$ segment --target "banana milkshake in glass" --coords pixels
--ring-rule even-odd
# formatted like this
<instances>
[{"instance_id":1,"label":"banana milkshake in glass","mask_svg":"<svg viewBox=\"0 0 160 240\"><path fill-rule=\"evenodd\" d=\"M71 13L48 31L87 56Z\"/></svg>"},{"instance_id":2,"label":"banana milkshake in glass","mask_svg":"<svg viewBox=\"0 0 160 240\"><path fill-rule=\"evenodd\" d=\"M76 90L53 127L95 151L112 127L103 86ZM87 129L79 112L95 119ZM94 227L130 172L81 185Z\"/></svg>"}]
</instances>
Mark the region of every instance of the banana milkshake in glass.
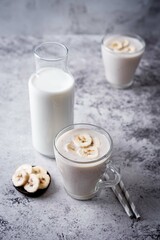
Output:
<instances>
[{"instance_id":1,"label":"banana milkshake in glass","mask_svg":"<svg viewBox=\"0 0 160 240\"><path fill-rule=\"evenodd\" d=\"M72 76L69 72L67 67L68 49L63 45L59 43L53 42L47 42L39 45L35 48L34 53L36 65L36 72L30 77L29 82L29 88L30 110L31 115L32 137L33 145L36 150L42 154L50 157L54 157L53 146L53 140L58 132L63 128L68 125L73 123L74 97L74 80Z\"/></svg>"},{"instance_id":2,"label":"banana milkshake in glass","mask_svg":"<svg viewBox=\"0 0 160 240\"><path fill-rule=\"evenodd\" d=\"M137 67L144 52L145 48L145 44L144 40L140 37L136 35L127 34L123 35L119 34L114 34L105 36L102 42L101 48L104 67L105 71L105 75L108 82L114 87L121 88L125 88L131 86L133 82L133 78Z\"/></svg>"},{"instance_id":3,"label":"banana milkshake in glass","mask_svg":"<svg viewBox=\"0 0 160 240\"><path fill-rule=\"evenodd\" d=\"M109 164L109 158L111 154L112 148L112 140L109 134L103 129L99 127L89 124L75 124L67 127L58 133L55 139L54 146L55 156L58 168L62 176L64 186L68 194L72 197L76 199L82 200L86 200L92 198L97 192L101 188L110 187L115 185L120 181L120 176L117 170L113 166Z\"/></svg>"}]
</instances>

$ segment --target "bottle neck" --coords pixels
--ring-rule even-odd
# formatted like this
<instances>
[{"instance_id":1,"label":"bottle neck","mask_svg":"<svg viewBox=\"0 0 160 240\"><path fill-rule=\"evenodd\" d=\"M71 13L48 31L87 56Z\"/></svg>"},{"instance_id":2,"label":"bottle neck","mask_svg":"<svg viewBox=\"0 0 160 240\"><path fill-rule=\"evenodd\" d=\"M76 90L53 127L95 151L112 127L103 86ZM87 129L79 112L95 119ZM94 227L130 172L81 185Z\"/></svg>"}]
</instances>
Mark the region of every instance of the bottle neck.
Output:
<instances>
[{"instance_id":1,"label":"bottle neck","mask_svg":"<svg viewBox=\"0 0 160 240\"><path fill-rule=\"evenodd\" d=\"M38 59L35 57L36 73L38 73L41 69L48 68L57 68L61 69L66 72L68 72L67 62L67 58L60 60L55 60L51 61L53 60L48 61L40 59Z\"/></svg>"},{"instance_id":2,"label":"bottle neck","mask_svg":"<svg viewBox=\"0 0 160 240\"><path fill-rule=\"evenodd\" d=\"M42 69L47 68L58 68L64 71L68 72L67 64L68 60L68 51L67 47L60 43L54 42L45 42L40 44L34 49L34 53L36 68L36 72L38 72Z\"/></svg>"}]
</instances>

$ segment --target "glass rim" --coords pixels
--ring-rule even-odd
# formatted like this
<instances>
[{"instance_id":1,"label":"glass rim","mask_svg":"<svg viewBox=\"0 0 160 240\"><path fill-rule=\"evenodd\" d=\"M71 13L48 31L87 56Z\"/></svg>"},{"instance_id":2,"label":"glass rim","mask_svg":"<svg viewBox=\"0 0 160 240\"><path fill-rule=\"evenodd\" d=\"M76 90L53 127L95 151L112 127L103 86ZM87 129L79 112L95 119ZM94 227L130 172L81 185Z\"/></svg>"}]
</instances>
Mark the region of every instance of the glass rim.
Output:
<instances>
[{"instance_id":1,"label":"glass rim","mask_svg":"<svg viewBox=\"0 0 160 240\"><path fill-rule=\"evenodd\" d=\"M105 46L104 42L107 37L111 36L115 37L114 36L131 37L139 40L142 44L142 49L141 47L138 51L130 53L124 52L122 52L118 53L118 55L134 55L138 53L143 52L146 46L146 44L143 38L136 34L128 33L108 33L110 34L105 34L102 39L101 41L101 45L105 47L105 48L108 52L114 54L112 55L117 55L117 54L117 52L113 52L112 50Z\"/></svg>"},{"instance_id":2,"label":"glass rim","mask_svg":"<svg viewBox=\"0 0 160 240\"><path fill-rule=\"evenodd\" d=\"M55 137L54 142L53 140L53 145L58 153L59 154L64 158L67 160L76 164L81 164L81 165L85 164L89 164L98 162L104 159L105 158L109 158L109 157L111 154L113 147L113 141L109 133L104 129L103 128L93 124L85 123L74 123L76 124L67 125L69 126L65 127L59 131ZM68 129L69 130L72 126L73 127L75 126L85 126L94 127L102 131L106 134L109 141L110 145L109 149L106 154L105 154L101 157L97 159L90 161L84 161L86 162L78 161L70 159L62 154L58 149L56 145L56 141L64 130L66 133Z\"/></svg>"},{"instance_id":3,"label":"glass rim","mask_svg":"<svg viewBox=\"0 0 160 240\"><path fill-rule=\"evenodd\" d=\"M43 42L35 46L33 50L35 56L40 59L46 61L59 61L65 59L68 55L68 49L64 44L54 41L45 41L47 42ZM45 46L46 45L56 45L61 47L66 51L63 57L59 57L55 58L54 57L52 58L48 58L40 56L39 52L38 54L38 49L43 46Z\"/></svg>"}]
</instances>

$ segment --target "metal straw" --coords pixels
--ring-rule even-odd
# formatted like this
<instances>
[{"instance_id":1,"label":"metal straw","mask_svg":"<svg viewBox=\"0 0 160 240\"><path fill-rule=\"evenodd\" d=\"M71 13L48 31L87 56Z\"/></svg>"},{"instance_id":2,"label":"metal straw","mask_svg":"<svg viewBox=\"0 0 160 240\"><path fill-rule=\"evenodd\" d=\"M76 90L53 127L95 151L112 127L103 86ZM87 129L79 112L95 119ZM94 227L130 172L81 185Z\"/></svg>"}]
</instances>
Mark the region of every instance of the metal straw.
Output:
<instances>
[{"instance_id":1,"label":"metal straw","mask_svg":"<svg viewBox=\"0 0 160 240\"><path fill-rule=\"evenodd\" d=\"M119 183L121 189L124 194L124 195L128 202L136 218L136 219L140 219L140 215L137 210L134 203L131 201L130 196L124 185L123 181L121 179Z\"/></svg>"}]
</instances>

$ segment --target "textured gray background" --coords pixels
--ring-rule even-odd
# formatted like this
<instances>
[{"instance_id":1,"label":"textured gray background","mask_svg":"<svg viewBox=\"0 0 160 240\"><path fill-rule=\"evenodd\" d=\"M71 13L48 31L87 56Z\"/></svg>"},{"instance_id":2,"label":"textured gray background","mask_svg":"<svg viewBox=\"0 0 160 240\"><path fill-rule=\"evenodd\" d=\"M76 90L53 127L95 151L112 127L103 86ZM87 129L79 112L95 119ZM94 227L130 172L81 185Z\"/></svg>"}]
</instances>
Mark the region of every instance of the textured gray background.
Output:
<instances>
[{"instance_id":1,"label":"textured gray background","mask_svg":"<svg viewBox=\"0 0 160 240\"><path fill-rule=\"evenodd\" d=\"M41 36L46 35L69 34L103 34L109 31L128 31L128 30L147 35L156 35L159 31L159 26L160 18L159 11L160 9L159 0L98 0L54 0L13 0L0 0L0 35L6 35L8 36L17 34Z\"/></svg>"},{"instance_id":2,"label":"textured gray background","mask_svg":"<svg viewBox=\"0 0 160 240\"><path fill-rule=\"evenodd\" d=\"M0 144L1 148L0 153L0 240L29 239L39 240L43 239L52 240L86 240L90 239L97 240L119 240L138 239L143 240L160 239L160 127L160 66L159 59L160 53L159 28L159 12L160 6L159 1L129 1L125 0L119 1L31 1L10 1L0 1ZM112 159L116 164L120 165L124 182L140 212L142 220L138 222L129 219L110 189L104 190L100 194L90 201L81 202L72 199L65 192L62 186L61 178L57 170L55 161L44 157L35 152L32 146L28 97L28 79L34 68L32 53L33 46L42 41L53 40L65 43L70 49L69 67L75 78L76 82L75 122L87 122L97 124L109 131L113 138L114 148ZM136 73L133 87L127 90L114 90L107 83L105 79L100 50L100 42L105 31L134 31L145 38L147 45L146 52ZM11 182L11 177L16 167L23 163L40 164L50 171L52 178L52 183L46 194L37 199L26 198L14 189Z\"/></svg>"}]
</instances>

